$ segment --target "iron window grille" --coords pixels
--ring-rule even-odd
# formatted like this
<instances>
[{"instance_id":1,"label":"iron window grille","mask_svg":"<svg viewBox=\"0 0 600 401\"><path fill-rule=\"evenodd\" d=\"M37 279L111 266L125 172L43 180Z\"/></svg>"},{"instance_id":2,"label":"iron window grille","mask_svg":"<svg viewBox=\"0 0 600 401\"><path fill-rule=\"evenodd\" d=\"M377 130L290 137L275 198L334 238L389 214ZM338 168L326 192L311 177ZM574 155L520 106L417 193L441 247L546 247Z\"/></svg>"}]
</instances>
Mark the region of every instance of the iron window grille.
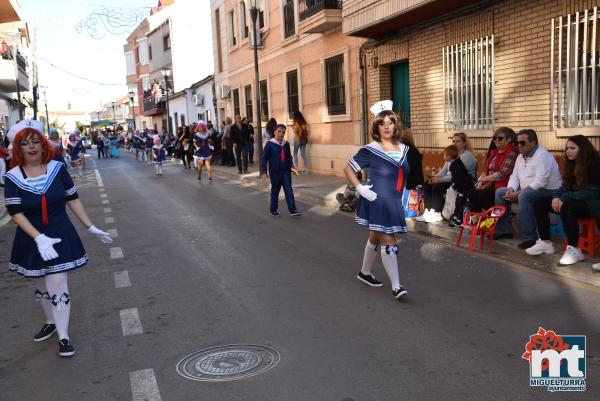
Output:
<instances>
[{"instance_id":1,"label":"iron window grille","mask_svg":"<svg viewBox=\"0 0 600 401\"><path fill-rule=\"evenodd\" d=\"M295 112L299 110L299 104L298 81L298 75L297 70L293 70L286 73L287 94L288 114L289 119L293 118Z\"/></svg>"},{"instance_id":2,"label":"iron window grille","mask_svg":"<svg viewBox=\"0 0 600 401\"><path fill-rule=\"evenodd\" d=\"M446 130L469 129L491 129L494 125L494 35L490 37L481 38L445 47L442 50L444 98L444 125Z\"/></svg>"},{"instance_id":3,"label":"iron window grille","mask_svg":"<svg viewBox=\"0 0 600 401\"><path fill-rule=\"evenodd\" d=\"M240 112L240 102L239 89L233 89L232 94L233 103L234 111L234 116L241 115Z\"/></svg>"},{"instance_id":4,"label":"iron window grille","mask_svg":"<svg viewBox=\"0 0 600 401\"><path fill-rule=\"evenodd\" d=\"M264 80L259 82L260 101L261 111L261 121L265 121L264 122L268 121L268 87L267 82L268 81Z\"/></svg>"},{"instance_id":5,"label":"iron window grille","mask_svg":"<svg viewBox=\"0 0 600 401\"><path fill-rule=\"evenodd\" d=\"M296 32L295 24L294 1L292 0L286 0L284 7L284 37L287 38L294 35Z\"/></svg>"},{"instance_id":6,"label":"iron window grille","mask_svg":"<svg viewBox=\"0 0 600 401\"><path fill-rule=\"evenodd\" d=\"M550 101L551 122L553 128L562 128L582 126L600 126L600 120L600 54L600 35L598 31L599 11L597 6L592 9L551 20L551 68Z\"/></svg>"},{"instance_id":7,"label":"iron window grille","mask_svg":"<svg viewBox=\"0 0 600 401\"><path fill-rule=\"evenodd\" d=\"M248 85L244 87L244 91L246 106L246 116L249 122L252 123L253 121L253 116L252 95L252 89L251 85Z\"/></svg>"},{"instance_id":8,"label":"iron window grille","mask_svg":"<svg viewBox=\"0 0 600 401\"><path fill-rule=\"evenodd\" d=\"M325 60L326 88L326 93L328 112L329 115L336 115L345 114L346 112L345 86L343 69L344 57L343 54Z\"/></svg>"},{"instance_id":9,"label":"iron window grille","mask_svg":"<svg viewBox=\"0 0 600 401\"><path fill-rule=\"evenodd\" d=\"M299 19L302 21L316 14L321 11L328 9L342 9L342 0L299 0Z\"/></svg>"}]
</instances>

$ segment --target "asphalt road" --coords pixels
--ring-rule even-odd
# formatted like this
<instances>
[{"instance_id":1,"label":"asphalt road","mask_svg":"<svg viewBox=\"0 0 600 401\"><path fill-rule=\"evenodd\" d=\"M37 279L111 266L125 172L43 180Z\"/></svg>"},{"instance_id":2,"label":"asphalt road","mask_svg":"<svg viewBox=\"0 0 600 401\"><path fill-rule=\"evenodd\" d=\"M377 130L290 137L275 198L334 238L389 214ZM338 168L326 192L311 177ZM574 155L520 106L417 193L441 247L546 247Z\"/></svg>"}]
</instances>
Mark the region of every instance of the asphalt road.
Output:
<instances>
[{"instance_id":1,"label":"asphalt road","mask_svg":"<svg viewBox=\"0 0 600 401\"><path fill-rule=\"evenodd\" d=\"M0 274L0 400L57 400L242 401L461 400L600 399L600 291L510 265L409 234L399 238L401 279L409 294L403 301L393 300L387 279L383 288L370 288L356 281L367 233L347 216L299 202L303 217L290 218L280 202L281 219L268 216L268 194L219 178L212 182L196 181L194 174L177 166L168 166L163 177L155 177L153 166L137 163L126 153L121 159L90 162L79 184L81 198L97 227L118 230L114 244L102 244L80 229L91 263L70 275L72 306L70 333L78 353L71 359L58 358L56 338L37 344L30 339L43 323L42 309L33 301L34 283L4 269ZM539 326L562 334L587 335L587 390L583 393L553 393L529 386L529 364L521 358L526 343ZM241 380L226 382L201 382L180 377L175 365L190 353L225 344L256 344L269 346L280 353L280 362L268 372ZM15 226L0 227L0 263L6 267ZM136 309L139 317L138 334L124 335L123 311ZM131 286L116 288L115 273L121 278L126 270ZM374 274L384 280L383 267L378 259ZM103 185L100 189L93 165L99 170Z\"/></svg>"}]
</instances>

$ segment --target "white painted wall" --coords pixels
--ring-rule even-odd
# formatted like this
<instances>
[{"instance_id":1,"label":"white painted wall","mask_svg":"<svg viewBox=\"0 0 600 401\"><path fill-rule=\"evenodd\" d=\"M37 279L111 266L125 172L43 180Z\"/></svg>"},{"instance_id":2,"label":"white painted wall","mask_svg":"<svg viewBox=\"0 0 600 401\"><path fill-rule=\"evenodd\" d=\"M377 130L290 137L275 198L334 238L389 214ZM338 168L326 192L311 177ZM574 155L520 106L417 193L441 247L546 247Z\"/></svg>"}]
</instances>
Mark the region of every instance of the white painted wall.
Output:
<instances>
[{"instance_id":1,"label":"white painted wall","mask_svg":"<svg viewBox=\"0 0 600 401\"><path fill-rule=\"evenodd\" d=\"M169 114L172 119L173 123L173 133L176 133L177 128L181 126L181 116L184 115L185 121L185 125L190 125L192 121L196 121L195 117L190 117L188 113L188 109L186 95L183 95L169 101Z\"/></svg>"},{"instance_id":2,"label":"white painted wall","mask_svg":"<svg viewBox=\"0 0 600 401\"><path fill-rule=\"evenodd\" d=\"M200 118L206 121L210 121L214 124L216 120L213 102L212 83L214 82L211 80L189 91L190 98L188 110L188 114L198 120L198 114L202 115ZM194 104L193 93L194 90L196 95L204 97L204 106L197 106Z\"/></svg>"}]
</instances>

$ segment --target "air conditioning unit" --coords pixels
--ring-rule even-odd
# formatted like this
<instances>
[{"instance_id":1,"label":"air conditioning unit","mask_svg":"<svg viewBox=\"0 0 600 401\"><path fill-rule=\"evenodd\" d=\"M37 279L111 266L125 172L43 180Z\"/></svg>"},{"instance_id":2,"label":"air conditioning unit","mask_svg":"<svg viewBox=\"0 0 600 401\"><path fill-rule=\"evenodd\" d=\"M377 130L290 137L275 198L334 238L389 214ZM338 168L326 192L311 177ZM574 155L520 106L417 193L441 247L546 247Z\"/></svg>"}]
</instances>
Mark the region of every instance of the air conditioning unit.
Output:
<instances>
[{"instance_id":1,"label":"air conditioning unit","mask_svg":"<svg viewBox=\"0 0 600 401\"><path fill-rule=\"evenodd\" d=\"M231 95L231 90L230 86L226 85L221 85L223 86L219 86L219 90L218 92L220 99L229 99Z\"/></svg>"},{"instance_id":2,"label":"air conditioning unit","mask_svg":"<svg viewBox=\"0 0 600 401\"><path fill-rule=\"evenodd\" d=\"M193 97L193 101L195 106L204 106L204 96L200 94L194 94Z\"/></svg>"},{"instance_id":3,"label":"air conditioning unit","mask_svg":"<svg viewBox=\"0 0 600 401\"><path fill-rule=\"evenodd\" d=\"M257 33L257 47L259 48L263 48L264 46L264 34L260 29ZM254 40L254 36L253 32L250 32L249 39L250 50L255 48Z\"/></svg>"}]
</instances>

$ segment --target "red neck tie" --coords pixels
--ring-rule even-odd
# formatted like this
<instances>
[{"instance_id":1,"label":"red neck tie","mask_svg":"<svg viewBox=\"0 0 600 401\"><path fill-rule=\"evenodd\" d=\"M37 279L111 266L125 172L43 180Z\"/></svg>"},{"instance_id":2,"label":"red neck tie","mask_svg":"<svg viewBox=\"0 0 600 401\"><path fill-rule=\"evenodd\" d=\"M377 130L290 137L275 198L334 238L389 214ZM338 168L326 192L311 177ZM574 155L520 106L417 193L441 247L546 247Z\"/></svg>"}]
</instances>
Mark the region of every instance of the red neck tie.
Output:
<instances>
[{"instance_id":1,"label":"red neck tie","mask_svg":"<svg viewBox=\"0 0 600 401\"><path fill-rule=\"evenodd\" d=\"M284 145L282 142L281 147L281 162L285 162L285 160Z\"/></svg>"},{"instance_id":2,"label":"red neck tie","mask_svg":"<svg viewBox=\"0 0 600 401\"><path fill-rule=\"evenodd\" d=\"M396 191L398 192L402 192L403 188L403 183L404 173L401 165L400 164L398 171L398 175L396 187Z\"/></svg>"}]
</instances>

